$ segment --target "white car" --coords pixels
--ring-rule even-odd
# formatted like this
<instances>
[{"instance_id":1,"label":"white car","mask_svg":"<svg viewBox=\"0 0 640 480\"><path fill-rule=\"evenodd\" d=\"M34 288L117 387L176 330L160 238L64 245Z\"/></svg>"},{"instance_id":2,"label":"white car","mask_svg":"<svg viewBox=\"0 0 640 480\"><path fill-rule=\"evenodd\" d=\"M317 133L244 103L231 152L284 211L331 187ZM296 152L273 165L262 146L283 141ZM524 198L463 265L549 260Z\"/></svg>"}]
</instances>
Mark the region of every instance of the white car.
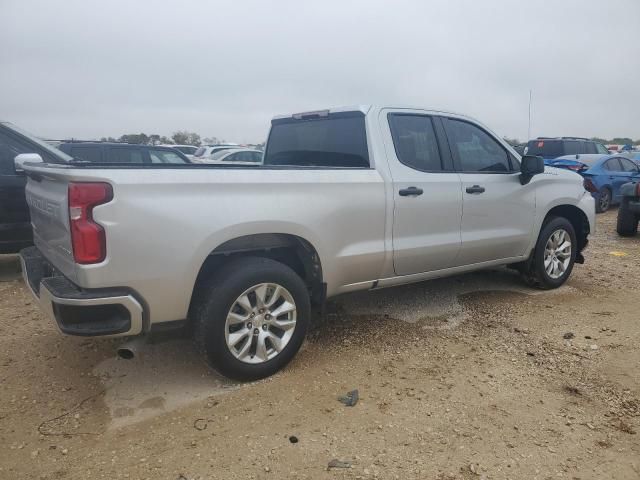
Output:
<instances>
[{"instance_id":1,"label":"white car","mask_svg":"<svg viewBox=\"0 0 640 480\"><path fill-rule=\"evenodd\" d=\"M199 147L191 145L183 145L169 144L165 144L167 145L162 145L160 146L173 148L179 151L185 155L189 160L193 160L194 159L194 155L197 150Z\"/></svg>"},{"instance_id":2,"label":"white car","mask_svg":"<svg viewBox=\"0 0 640 480\"><path fill-rule=\"evenodd\" d=\"M201 161L204 163L217 164L255 165L262 164L263 152L259 150L251 149L239 149L218 150L211 155L209 159Z\"/></svg>"},{"instance_id":3,"label":"white car","mask_svg":"<svg viewBox=\"0 0 640 480\"><path fill-rule=\"evenodd\" d=\"M237 144L219 144L215 145L202 145L195 151L193 161L197 163L207 163L207 161L211 159L211 155L219 151L242 148Z\"/></svg>"}]
</instances>

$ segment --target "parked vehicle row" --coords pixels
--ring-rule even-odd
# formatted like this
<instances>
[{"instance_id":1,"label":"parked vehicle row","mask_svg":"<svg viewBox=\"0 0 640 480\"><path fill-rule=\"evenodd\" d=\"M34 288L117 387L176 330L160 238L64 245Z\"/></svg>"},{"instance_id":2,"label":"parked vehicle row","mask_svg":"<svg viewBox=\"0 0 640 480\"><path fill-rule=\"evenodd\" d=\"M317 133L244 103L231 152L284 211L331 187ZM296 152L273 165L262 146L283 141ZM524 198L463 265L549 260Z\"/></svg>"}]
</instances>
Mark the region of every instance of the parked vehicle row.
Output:
<instances>
[{"instance_id":1,"label":"parked vehicle row","mask_svg":"<svg viewBox=\"0 0 640 480\"><path fill-rule=\"evenodd\" d=\"M544 158L547 165L549 160L568 155L596 154L605 155L610 153L603 144L585 138L573 137L539 137L529 141L524 151L524 154L540 156Z\"/></svg>"},{"instance_id":2,"label":"parked vehicle row","mask_svg":"<svg viewBox=\"0 0 640 480\"><path fill-rule=\"evenodd\" d=\"M95 163L130 164L161 163L181 164L190 163L190 160L179 150L173 147L128 144L124 143L96 142L62 142L58 148L70 156L79 161Z\"/></svg>"},{"instance_id":3,"label":"parked vehicle row","mask_svg":"<svg viewBox=\"0 0 640 480\"><path fill-rule=\"evenodd\" d=\"M507 264L520 272L529 283L541 288L557 288L569 278L575 263L584 262L583 251L594 228L594 198L584 190L581 178L572 171L544 167L541 157L518 156L509 145L483 125L465 116L421 109L363 106L274 117L261 166L148 163L91 163L71 161L66 157L24 164L35 246L21 251L25 280L42 306L65 334L92 336L140 336L161 328L191 324L195 339L211 364L225 375L245 380L268 376L286 365L299 349L309 325L312 306L320 307L325 299L345 292L381 288Z\"/></svg>"},{"instance_id":4,"label":"parked vehicle row","mask_svg":"<svg viewBox=\"0 0 640 480\"><path fill-rule=\"evenodd\" d=\"M161 146L170 148L174 148L186 156L190 161L193 160L196 151L199 147L191 145L169 144L161 145Z\"/></svg>"}]
</instances>

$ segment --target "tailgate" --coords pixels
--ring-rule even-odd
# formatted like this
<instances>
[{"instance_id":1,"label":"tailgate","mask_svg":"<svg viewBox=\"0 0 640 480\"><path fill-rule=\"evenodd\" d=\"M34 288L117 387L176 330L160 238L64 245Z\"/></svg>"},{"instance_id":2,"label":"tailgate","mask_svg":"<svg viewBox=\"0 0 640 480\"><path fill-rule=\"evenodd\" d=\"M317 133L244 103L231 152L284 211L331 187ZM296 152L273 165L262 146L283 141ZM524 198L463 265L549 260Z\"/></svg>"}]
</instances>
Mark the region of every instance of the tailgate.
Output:
<instances>
[{"instance_id":1,"label":"tailgate","mask_svg":"<svg viewBox=\"0 0 640 480\"><path fill-rule=\"evenodd\" d=\"M76 265L73 257L69 224L68 195L68 181L64 175L35 172L28 170L28 179L26 189L26 197L30 212L34 238L34 244L54 267L71 280L75 280L76 274Z\"/></svg>"}]
</instances>

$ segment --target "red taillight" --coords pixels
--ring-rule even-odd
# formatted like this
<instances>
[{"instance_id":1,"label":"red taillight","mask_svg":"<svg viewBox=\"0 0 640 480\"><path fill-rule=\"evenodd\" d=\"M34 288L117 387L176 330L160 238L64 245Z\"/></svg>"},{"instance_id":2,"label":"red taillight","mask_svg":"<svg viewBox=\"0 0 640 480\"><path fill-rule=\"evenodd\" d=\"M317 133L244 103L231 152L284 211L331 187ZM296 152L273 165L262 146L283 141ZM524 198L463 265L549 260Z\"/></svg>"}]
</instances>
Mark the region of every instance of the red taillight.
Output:
<instances>
[{"instance_id":1,"label":"red taillight","mask_svg":"<svg viewBox=\"0 0 640 480\"><path fill-rule=\"evenodd\" d=\"M583 181L583 185L586 191L591 192L589 193L594 193L598 192L598 188L595 185L590 178L585 178Z\"/></svg>"},{"instance_id":2,"label":"red taillight","mask_svg":"<svg viewBox=\"0 0 640 480\"><path fill-rule=\"evenodd\" d=\"M93 221L93 207L109 202L113 197L112 187L106 183L70 183L68 187L68 195L70 226L73 253L75 261L80 264L87 264L98 263L104 260L106 256L106 242L104 228Z\"/></svg>"}]
</instances>

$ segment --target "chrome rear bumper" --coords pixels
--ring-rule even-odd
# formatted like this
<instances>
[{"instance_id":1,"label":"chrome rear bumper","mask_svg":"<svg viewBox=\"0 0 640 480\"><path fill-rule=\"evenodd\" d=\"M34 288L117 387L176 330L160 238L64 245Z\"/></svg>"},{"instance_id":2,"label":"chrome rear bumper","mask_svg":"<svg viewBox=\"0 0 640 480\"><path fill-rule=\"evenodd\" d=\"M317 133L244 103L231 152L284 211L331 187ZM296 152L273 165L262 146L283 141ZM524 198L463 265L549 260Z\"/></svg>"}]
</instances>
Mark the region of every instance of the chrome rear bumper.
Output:
<instances>
[{"instance_id":1,"label":"chrome rear bumper","mask_svg":"<svg viewBox=\"0 0 640 480\"><path fill-rule=\"evenodd\" d=\"M82 336L107 336L112 337L136 335L142 333L144 309L139 301L126 289L114 288L94 290L82 289L57 272L36 247L29 247L20 252L23 276L25 283L41 307L56 323L59 328L64 334Z\"/></svg>"}]
</instances>

